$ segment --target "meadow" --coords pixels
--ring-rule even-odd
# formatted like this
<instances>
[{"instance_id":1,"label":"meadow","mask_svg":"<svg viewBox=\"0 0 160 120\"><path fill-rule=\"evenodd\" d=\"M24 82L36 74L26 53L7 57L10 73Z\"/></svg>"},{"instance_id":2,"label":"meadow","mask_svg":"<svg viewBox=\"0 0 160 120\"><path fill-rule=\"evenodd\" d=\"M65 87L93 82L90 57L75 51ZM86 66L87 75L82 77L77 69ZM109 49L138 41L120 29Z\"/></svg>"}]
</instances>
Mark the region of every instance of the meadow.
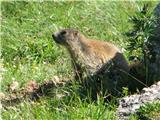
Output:
<instances>
[{"instance_id":1,"label":"meadow","mask_svg":"<svg viewBox=\"0 0 160 120\"><path fill-rule=\"evenodd\" d=\"M63 79L73 79L73 73L70 61L70 57L65 49L54 42L52 38L52 33L63 28L74 28L79 30L86 36L90 38L103 40L106 41L110 41L118 45L124 52L126 58L128 58L129 54L126 50L127 44L127 37L123 34L132 28L132 25L129 21L129 16L134 15L136 10L140 8L146 2L134 1L60 1L62 2L54 1L41 1L37 2L17 1L1 1L1 59L0 63L2 68L1 92L8 93L8 85L14 81L17 81L21 87L28 81L32 80L38 83L42 83L47 80L52 79L55 75ZM83 120L116 120L115 112L117 107L117 103L113 100L106 103L101 99L95 102L91 101L82 101L77 93L73 91L73 94L63 99L59 99L55 97L44 97L35 102L24 101L24 102L16 106L1 110L1 118L5 120L44 120ZM159 1L154 2L150 2L153 9ZM152 107L148 107L152 109L145 108L144 112L149 111L154 111ZM137 116L131 116L130 119L134 120L138 119Z\"/></svg>"}]
</instances>

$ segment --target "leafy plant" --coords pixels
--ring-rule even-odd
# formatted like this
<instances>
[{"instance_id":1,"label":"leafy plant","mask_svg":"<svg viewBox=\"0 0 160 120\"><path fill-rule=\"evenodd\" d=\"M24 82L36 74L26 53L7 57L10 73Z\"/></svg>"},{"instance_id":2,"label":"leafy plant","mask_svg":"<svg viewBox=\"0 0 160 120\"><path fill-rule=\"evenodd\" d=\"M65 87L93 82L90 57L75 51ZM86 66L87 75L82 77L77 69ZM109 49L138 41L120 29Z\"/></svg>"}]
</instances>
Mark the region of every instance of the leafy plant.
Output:
<instances>
[{"instance_id":1,"label":"leafy plant","mask_svg":"<svg viewBox=\"0 0 160 120\"><path fill-rule=\"evenodd\" d=\"M151 39L150 38L153 34L153 30L155 29L156 25L155 26L156 19L153 14L152 11L150 2L146 4L145 3L143 7L139 7L134 16L130 16L130 20L129 20L133 25L133 29L131 30L132 31L125 34L129 37L128 41L128 45L127 49L129 50L130 58L130 60L137 59L143 62L145 66L145 70L146 80L150 79L149 78L149 61L151 60L153 53L151 52L152 50L152 44L153 44Z\"/></svg>"},{"instance_id":2,"label":"leafy plant","mask_svg":"<svg viewBox=\"0 0 160 120\"><path fill-rule=\"evenodd\" d=\"M127 49L129 50L131 55L135 54L135 57L139 58L141 60L146 60L146 57L149 57L149 50L148 46L150 43L149 39L148 39L152 34L153 30L155 26L155 19L151 11L151 9L149 9L149 4L144 4L144 6L139 8L138 9L138 10L134 16L130 16L130 20L129 20L133 25L133 30L130 30L132 31L125 34L129 37L128 41L128 45Z\"/></svg>"}]
</instances>

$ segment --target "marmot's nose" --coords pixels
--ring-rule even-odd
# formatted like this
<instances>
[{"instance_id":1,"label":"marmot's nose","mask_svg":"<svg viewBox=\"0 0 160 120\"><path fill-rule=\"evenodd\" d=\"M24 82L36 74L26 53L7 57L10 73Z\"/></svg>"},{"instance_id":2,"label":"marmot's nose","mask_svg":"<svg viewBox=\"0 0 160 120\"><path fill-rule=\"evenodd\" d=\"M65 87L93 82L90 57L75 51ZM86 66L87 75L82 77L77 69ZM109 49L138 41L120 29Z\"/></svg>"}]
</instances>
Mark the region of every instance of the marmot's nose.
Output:
<instances>
[{"instance_id":1,"label":"marmot's nose","mask_svg":"<svg viewBox=\"0 0 160 120\"><path fill-rule=\"evenodd\" d=\"M53 32L52 37L54 40L55 38L55 36Z\"/></svg>"},{"instance_id":2,"label":"marmot's nose","mask_svg":"<svg viewBox=\"0 0 160 120\"><path fill-rule=\"evenodd\" d=\"M56 39L57 37L57 33L53 33L52 36L53 39Z\"/></svg>"}]
</instances>

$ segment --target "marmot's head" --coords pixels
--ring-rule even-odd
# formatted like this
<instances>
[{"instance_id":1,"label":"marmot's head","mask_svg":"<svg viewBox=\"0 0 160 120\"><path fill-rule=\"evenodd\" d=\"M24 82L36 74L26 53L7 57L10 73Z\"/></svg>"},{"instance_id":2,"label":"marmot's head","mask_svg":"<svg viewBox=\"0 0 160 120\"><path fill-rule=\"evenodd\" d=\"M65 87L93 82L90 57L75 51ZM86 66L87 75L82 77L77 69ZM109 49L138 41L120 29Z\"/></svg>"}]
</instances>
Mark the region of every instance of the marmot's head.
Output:
<instances>
[{"instance_id":1,"label":"marmot's head","mask_svg":"<svg viewBox=\"0 0 160 120\"><path fill-rule=\"evenodd\" d=\"M80 33L78 30L70 29L65 29L61 30L58 32L53 33L52 38L53 36L54 41L59 44L70 47L76 44L77 45L76 43L79 43Z\"/></svg>"}]
</instances>

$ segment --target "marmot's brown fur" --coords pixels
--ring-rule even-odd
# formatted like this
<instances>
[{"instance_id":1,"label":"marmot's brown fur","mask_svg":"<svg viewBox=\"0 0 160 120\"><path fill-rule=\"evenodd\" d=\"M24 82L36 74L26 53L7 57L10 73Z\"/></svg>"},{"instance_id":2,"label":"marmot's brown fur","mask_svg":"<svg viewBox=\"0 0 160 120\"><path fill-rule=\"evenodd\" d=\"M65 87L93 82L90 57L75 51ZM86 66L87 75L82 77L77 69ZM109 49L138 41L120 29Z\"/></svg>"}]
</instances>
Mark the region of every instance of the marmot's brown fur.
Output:
<instances>
[{"instance_id":1,"label":"marmot's brown fur","mask_svg":"<svg viewBox=\"0 0 160 120\"><path fill-rule=\"evenodd\" d=\"M119 80L119 74L122 73L124 74L129 71L128 63L120 50L120 49L113 44L109 42L104 42L104 41L88 39L82 34L79 31L71 29L65 29L60 31L53 34L52 36L56 43L60 44L66 47L69 52L71 56L74 69L75 73L75 79L79 79L90 78L90 76L95 76L100 75L100 77L105 76L105 78L98 78L97 77L98 81L100 79L103 87L103 90L107 90L111 92L116 91L115 88L116 90L115 86L121 88L127 84L128 83L124 80ZM96 83L97 79L96 81L92 81L95 86L97 86Z\"/></svg>"}]
</instances>

